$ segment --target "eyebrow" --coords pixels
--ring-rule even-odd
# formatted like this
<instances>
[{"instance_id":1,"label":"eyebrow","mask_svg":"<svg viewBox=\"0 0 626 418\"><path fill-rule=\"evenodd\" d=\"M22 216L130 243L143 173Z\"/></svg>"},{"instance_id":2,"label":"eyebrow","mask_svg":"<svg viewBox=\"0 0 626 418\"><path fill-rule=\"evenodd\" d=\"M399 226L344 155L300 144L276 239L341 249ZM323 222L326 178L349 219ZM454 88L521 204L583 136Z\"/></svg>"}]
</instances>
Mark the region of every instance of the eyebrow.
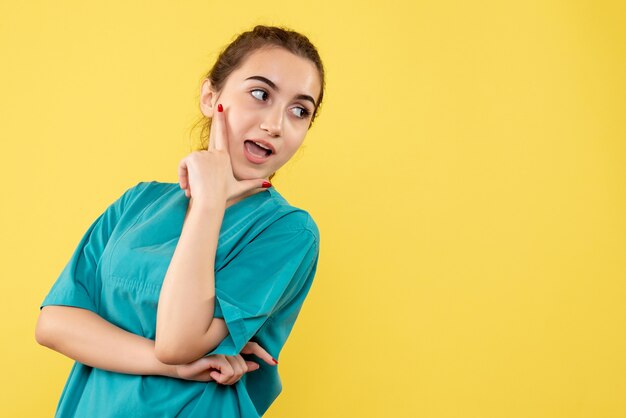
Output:
<instances>
[{"instance_id":1,"label":"eyebrow","mask_svg":"<svg viewBox=\"0 0 626 418\"><path fill-rule=\"evenodd\" d=\"M257 80L263 82L267 84L273 89L277 92L279 92L279 89L275 83L265 77L261 76L252 76L245 79L246 80L250 80L252 79ZM316 104L315 101L311 96L302 94L300 94L295 97L298 99L310 101L316 108Z\"/></svg>"}]
</instances>

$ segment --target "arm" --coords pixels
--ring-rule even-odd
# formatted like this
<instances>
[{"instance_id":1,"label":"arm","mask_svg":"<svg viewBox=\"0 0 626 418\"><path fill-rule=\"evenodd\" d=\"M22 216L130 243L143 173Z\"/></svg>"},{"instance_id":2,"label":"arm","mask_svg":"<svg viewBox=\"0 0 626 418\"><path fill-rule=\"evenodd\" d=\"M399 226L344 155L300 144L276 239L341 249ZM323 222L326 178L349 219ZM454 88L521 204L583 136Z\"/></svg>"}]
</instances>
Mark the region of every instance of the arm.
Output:
<instances>
[{"instance_id":1,"label":"arm","mask_svg":"<svg viewBox=\"0 0 626 418\"><path fill-rule=\"evenodd\" d=\"M228 148L228 131L222 104L217 105L217 112L211 111L218 93L210 106L212 119L208 149L194 152L182 159L178 166L179 182L190 200L189 212L163 283L158 304L155 349L158 360L168 364L181 363L197 359L217 346L210 331L215 307L215 258L221 226L228 201L239 198L270 184L265 178L240 180L235 177Z\"/></svg>"},{"instance_id":2,"label":"arm","mask_svg":"<svg viewBox=\"0 0 626 418\"><path fill-rule=\"evenodd\" d=\"M164 364L157 359L154 353L154 341L126 331L114 325L90 310L67 306L44 306L41 310L36 327L35 338L38 343L86 365L111 371L128 374L157 375L176 377L176 366Z\"/></svg>"},{"instance_id":3,"label":"arm","mask_svg":"<svg viewBox=\"0 0 626 418\"><path fill-rule=\"evenodd\" d=\"M181 364L193 361L201 357L218 345L228 332L223 320L212 327L213 321L215 290L214 264L219 234L225 210L225 204L216 206L194 205L190 201L190 209L164 280L158 302L155 353L158 360L166 364Z\"/></svg>"},{"instance_id":4,"label":"arm","mask_svg":"<svg viewBox=\"0 0 626 418\"><path fill-rule=\"evenodd\" d=\"M90 310L67 306L43 306L36 325L35 338L38 343L89 366L120 373L144 375L159 375L187 380L206 381L214 380L210 373L225 374L226 381L223 377L215 380L223 384L233 384L244 373L255 370L259 367L246 370L235 369L234 381L230 373L232 366L224 356L217 355L206 357L199 361L178 365L168 365L157 360L154 351L154 341L126 331L112 324ZM215 318L210 328L214 339L221 341L228 333L224 320ZM274 365L269 354L261 347L254 343L242 352L255 354L269 364ZM254 367L255 363L247 361L249 367Z\"/></svg>"}]
</instances>

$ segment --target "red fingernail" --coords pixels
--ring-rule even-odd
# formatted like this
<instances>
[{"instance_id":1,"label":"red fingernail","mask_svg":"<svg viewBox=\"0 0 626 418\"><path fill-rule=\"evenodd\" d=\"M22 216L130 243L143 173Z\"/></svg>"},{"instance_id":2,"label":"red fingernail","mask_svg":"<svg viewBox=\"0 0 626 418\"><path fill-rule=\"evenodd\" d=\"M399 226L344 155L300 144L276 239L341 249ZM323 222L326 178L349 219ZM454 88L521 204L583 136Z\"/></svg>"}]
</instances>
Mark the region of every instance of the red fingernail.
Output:
<instances>
[{"instance_id":1,"label":"red fingernail","mask_svg":"<svg viewBox=\"0 0 626 418\"><path fill-rule=\"evenodd\" d=\"M278 361L273 358L272 359L277 365L278 363Z\"/></svg>"},{"instance_id":2,"label":"red fingernail","mask_svg":"<svg viewBox=\"0 0 626 418\"><path fill-rule=\"evenodd\" d=\"M262 187L264 188L268 188L272 186L273 185L269 182L265 181L262 183Z\"/></svg>"},{"instance_id":3,"label":"red fingernail","mask_svg":"<svg viewBox=\"0 0 626 418\"><path fill-rule=\"evenodd\" d=\"M223 108L222 104L218 104L217 108L218 112L223 112Z\"/></svg>"}]
</instances>

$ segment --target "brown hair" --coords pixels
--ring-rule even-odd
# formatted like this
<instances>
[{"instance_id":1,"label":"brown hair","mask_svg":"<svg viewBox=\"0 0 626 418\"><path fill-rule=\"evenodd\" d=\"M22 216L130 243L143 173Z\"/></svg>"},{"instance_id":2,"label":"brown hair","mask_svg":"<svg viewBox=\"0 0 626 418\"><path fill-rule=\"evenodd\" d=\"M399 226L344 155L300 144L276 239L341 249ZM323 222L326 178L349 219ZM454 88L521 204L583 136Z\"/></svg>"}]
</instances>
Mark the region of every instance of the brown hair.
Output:
<instances>
[{"instance_id":1,"label":"brown hair","mask_svg":"<svg viewBox=\"0 0 626 418\"><path fill-rule=\"evenodd\" d=\"M216 91L221 91L229 75L242 65L243 61L253 52L264 47L281 47L298 56L308 59L314 63L319 73L321 88L311 119L310 127L318 113L323 97L325 85L325 77L323 65L317 50L307 37L295 31L281 27L257 25L252 30L242 33L221 52L212 68L203 79L208 78ZM200 124L202 128L200 134L201 149L207 149L208 147L211 119L202 115L194 125L194 127ZM270 182L275 173L269 176Z\"/></svg>"}]
</instances>

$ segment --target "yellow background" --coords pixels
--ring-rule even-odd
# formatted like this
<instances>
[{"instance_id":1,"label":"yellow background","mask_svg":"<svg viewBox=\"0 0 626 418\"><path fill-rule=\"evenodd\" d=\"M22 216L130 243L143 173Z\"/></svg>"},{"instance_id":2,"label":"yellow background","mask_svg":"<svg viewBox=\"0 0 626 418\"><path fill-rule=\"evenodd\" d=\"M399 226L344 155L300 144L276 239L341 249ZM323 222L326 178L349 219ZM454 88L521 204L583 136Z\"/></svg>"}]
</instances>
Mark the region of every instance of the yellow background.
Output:
<instances>
[{"instance_id":1,"label":"yellow background","mask_svg":"<svg viewBox=\"0 0 626 418\"><path fill-rule=\"evenodd\" d=\"M268 417L508 417L626 417L626 81L626 9L624 1L456 1L246 1L114 2L52 1L2 2L0 6L0 81L3 199L1 219L3 266L0 294L2 379L0 416L51 417L73 361L34 342L34 329L41 302L91 222L127 188L141 181L177 181L176 165L192 148L200 79L232 36L258 23L286 25L304 33L317 45L327 68L327 91L322 110L301 151L273 180L277 188L291 203L309 210L321 230L321 256L316 280L278 365L285 389L267 413Z\"/></svg>"}]
</instances>

